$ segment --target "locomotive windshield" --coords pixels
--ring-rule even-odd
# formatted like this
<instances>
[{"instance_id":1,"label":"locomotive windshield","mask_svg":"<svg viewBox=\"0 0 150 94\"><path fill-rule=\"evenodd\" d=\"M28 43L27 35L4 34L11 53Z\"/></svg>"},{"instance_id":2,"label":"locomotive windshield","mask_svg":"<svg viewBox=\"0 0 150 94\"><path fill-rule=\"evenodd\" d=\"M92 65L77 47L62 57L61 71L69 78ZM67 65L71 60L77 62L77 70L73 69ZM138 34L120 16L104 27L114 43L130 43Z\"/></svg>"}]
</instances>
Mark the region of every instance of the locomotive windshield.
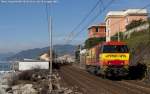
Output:
<instances>
[{"instance_id":1,"label":"locomotive windshield","mask_svg":"<svg viewBox=\"0 0 150 94\"><path fill-rule=\"evenodd\" d=\"M104 45L103 49L103 53L128 53L129 51L127 45Z\"/></svg>"}]
</instances>

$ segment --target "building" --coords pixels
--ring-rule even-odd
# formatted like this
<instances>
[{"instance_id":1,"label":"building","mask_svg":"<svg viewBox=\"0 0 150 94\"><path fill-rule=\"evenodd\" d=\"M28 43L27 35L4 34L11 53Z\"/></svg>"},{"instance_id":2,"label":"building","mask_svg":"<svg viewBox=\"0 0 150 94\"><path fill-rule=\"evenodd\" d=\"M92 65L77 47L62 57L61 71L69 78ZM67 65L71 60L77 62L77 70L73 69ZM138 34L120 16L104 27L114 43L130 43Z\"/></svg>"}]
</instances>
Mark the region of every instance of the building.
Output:
<instances>
[{"instance_id":1,"label":"building","mask_svg":"<svg viewBox=\"0 0 150 94\"><path fill-rule=\"evenodd\" d=\"M75 62L75 61L74 57L68 54L61 56L57 58L57 61L61 63L71 63Z\"/></svg>"},{"instance_id":2,"label":"building","mask_svg":"<svg viewBox=\"0 0 150 94\"><path fill-rule=\"evenodd\" d=\"M40 60L45 61L50 61L49 56L47 53L45 53L40 56Z\"/></svg>"},{"instance_id":3,"label":"building","mask_svg":"<svg viewBox=\"0 0 150 94\"><path fill-rule=\"evenodd\" d=\"M104 23L103 23L99 25L94 25L88 28L89 32L88 33L89 38L92 38L97 37L95 38L105 37L106 35L106 27Z\"/></svg>"},{"instance_id":4,"label":"building","mask_svg":"<svg viewBox=\"0 0 150 94\"><path fill-rule=\"evenodd\" d=\"M27 70L40 69L47 69L48 71L49 67L49 62L45 61L17 61L13 63L12 64L12 68L11 69L15 71L23 71Z\"/></svg>"},{"instance_id":5,"label":"building","mask_svg":"<svg viewBox=\"0 0 150 94\"><path fill-rule=\"evenodd\" d=\"M126 25L127 25L134 20L138 20L142 19L143 20L147 20L148 16L148 13L146 9L126 9L128 10L118 11L112 11L108 12L105 19L106 27L106 41L110 41L111 36L115 35L117 32L122 32L126 31Z\"/></svg>"}]
</instances>

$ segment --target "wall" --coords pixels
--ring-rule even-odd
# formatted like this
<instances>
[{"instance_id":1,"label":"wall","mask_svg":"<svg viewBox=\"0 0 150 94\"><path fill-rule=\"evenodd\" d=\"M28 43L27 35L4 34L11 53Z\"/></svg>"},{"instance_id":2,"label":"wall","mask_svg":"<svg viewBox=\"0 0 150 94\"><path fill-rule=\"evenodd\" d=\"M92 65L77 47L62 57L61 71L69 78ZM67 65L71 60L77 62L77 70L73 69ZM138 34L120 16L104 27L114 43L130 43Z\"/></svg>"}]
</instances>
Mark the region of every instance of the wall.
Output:
<instances>
[{"instance_id":1,"label":"wall","mask_svg":"<svg viewBox=\"0 0 150 94\"><path fill-rule=\"evenodd\" d=\"M92 27L89 29L89 33L88 34L89 38L90 38L97 37L95 38L105 37L106 35L106 31L105 33L106 27L104 26L98 26L96 27ZM98 32L96 32L96 28L98 28Z\"/></svg>"},{"instance_id":2,"label":"wall","mask_svg":"<svg viewBox=\"0 0 150 94\"><path fill-rule=\"evenodd\" d=\"M19 71L30 70L35 68L44 69L49 69L49 62L21 62L17 63L19 64Z\"/></svg>"},{"instance_id":3,"label":"wall","mask_svg":"<svg viewBox=\"0 0 150 94\"><path fill-rule=\"evenodd\" d=\"M114 35L118 32L122 32L126 31L126 25L127 25L134 20L141 20L139 19L147 20L147 17L149 16L145 15L128 15L126 16L112 16L107 18L106 21L106 37L107 35L106 40L109 41L110 41L110 37Z\"/></svg>"}]
</instances>

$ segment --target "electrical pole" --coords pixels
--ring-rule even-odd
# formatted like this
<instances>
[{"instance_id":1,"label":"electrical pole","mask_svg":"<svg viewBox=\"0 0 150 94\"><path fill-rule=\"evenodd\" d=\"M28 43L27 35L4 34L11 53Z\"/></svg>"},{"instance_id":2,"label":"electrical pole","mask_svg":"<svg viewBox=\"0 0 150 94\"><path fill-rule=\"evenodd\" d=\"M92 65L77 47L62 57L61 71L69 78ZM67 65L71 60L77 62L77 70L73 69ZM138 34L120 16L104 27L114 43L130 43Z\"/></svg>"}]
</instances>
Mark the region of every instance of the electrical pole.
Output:
<instances>
[{"instance_id":1,"label":"electrical pole","mask_svg":"<svg viewBox=\"0 0 150 94\"><path fill-rule=\"evenodd\" d=\"M118 43L120 40L120 35L118 30Z\"/></svg>"},{"instance_id":2,"label":"electrical pole","mask_svg":"<svg viewBox=\"0 0 150 94\"><path fill-rule=\"evenodd\" d=\"M119 27L118 30L119 28L118 33L118 43L120 40L120 25L119 23Z\"/></svg>"},{"instance_id":3,"label":"electrical pole","mask_svg":"<svg viewBox=\"0 0 150 94\"><path fill-rule=\"evenodd\" d=\"M50 53L49 57L50 63L49 61L50 65L49 63L50 67L50 75L52 75L52 69L53 55L53 47L52 38L53 40L52 35L52 18L53 17L49 16L49 23L48 27L49 35L49 53Z\"/></svg>"},{"instance_id":4,"label":"electrical pole","mask_svg":"<svg viewBox=\"0 0 150 94\"><path fill-rule=\"evenodd\" d=\"M149 29L148 27L149 36L149 44L150 42L150 17L149 16L148 21Z\"/></svg>"},{"instance_id":5,"label":"electrical pole","mask_svg":"<svg viewBox=\"0 0 150 94\"><path fill-rule=\"evenodd\" d=\"M49 57L49 64L50 62L49 66L50 64L49 69L50 77L51 79L52 73L53 69L52 71L53 61L54 61L53 58L53 31L52 18L52 3L50 3L50 16L48 16L48 25L49 39L49 54L50 52ZM53 1L55 0L51 0Z\"/></svg>"}]
</instances>

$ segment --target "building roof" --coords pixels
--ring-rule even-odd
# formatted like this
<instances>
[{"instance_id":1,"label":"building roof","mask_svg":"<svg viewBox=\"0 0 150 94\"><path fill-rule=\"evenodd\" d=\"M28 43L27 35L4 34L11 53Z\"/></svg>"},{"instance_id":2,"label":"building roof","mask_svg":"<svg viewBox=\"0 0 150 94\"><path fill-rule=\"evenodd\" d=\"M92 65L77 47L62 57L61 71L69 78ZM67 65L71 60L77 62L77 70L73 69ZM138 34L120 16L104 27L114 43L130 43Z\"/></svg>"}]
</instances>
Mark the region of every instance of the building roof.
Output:
<instances>
[{"instance_id":1,"label":"building roof","mask_svg":"<svg viewBox=\"0 0 150 94\"><path fill-rule=\"evenodd\" d=\"M106 26L106 23L100 23L102 24L98 24L101 26Z\"/></svg>"},{"instance_id":2,"label":"building roof","mask_svg":"<svg viewBox=\"0 0 150 94\"><path fill-rule=\"evenodd\" d=\"M125 42L117 41L111 41L109 42L104 42L104 45L126 45L126 43Z\"/></svg>"},{"instance_id":3,"label":"building roof","mask_svg":"<svg viewBox=\"0 0 150 94\"><path fill-rule=\"evenodd\" d=\"M101 24L92 25L87 29L90 29L94 27L100 27L104 26L105 28L106 24L104 23L99 23Z\"/></svg>"},{"instance_id":4,"label":"building roof","mask_svg":"<svg viewBox=\"0 0 150 94\"><path fill-rule=\"evenodd\" d=\"M133 14L147 14L148 13L146 9L129 9L124 12L126 15Z\"/></svg>"},{"instance_id":5,"label":"building roof","mask_svg":"<svg viewBox=\"0 0 150 94\"><path fill-rule=\"evenodd\" d=\"M123 16L124 15L124 11L109 11L107 14L107 16L116 15Z\"/></svg>"},{"instance_id":6,"label":"building roof","mask_svg":"<svg viewBox=\"0 0 150 94\"><path fill-rule=\"evenodd\" d=\"M147 15L148 13L146 9L126 9L128 10L116 11L109 11L107 14L105 19L106 19L111 16L125 16L134 14L135 15Z\"/></svg>"}]
</instances>

